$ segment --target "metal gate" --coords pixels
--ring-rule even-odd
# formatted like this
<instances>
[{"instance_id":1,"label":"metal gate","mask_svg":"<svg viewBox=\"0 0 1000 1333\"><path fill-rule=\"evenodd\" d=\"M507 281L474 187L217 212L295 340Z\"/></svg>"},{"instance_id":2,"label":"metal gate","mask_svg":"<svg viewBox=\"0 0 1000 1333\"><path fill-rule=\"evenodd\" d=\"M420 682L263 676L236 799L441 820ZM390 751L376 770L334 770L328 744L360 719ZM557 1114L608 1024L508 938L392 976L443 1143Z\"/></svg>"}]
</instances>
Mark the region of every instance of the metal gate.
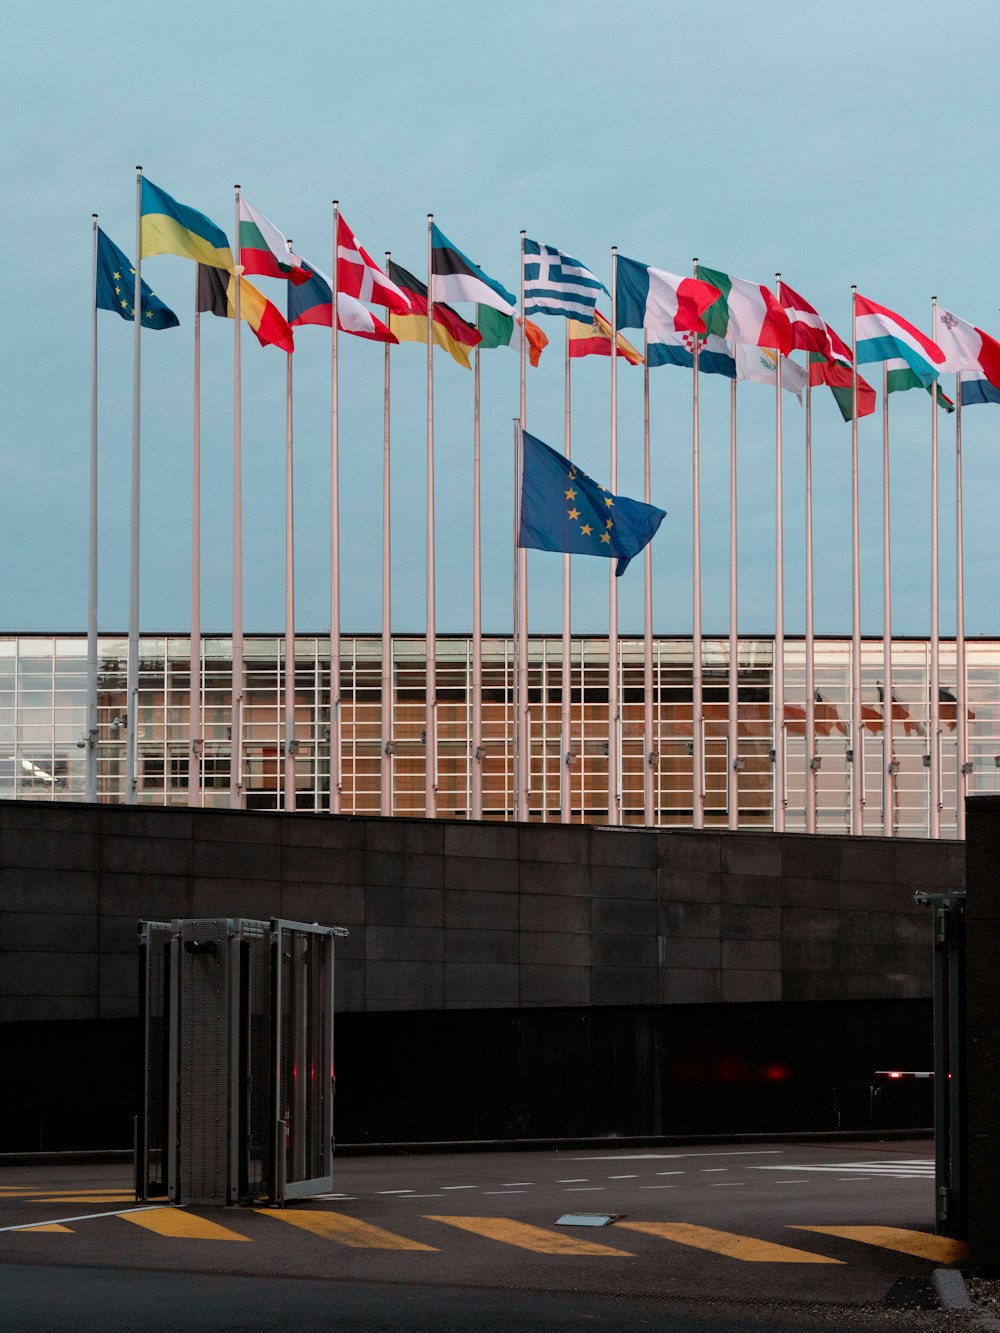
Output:
<instances>
[{"instance_id":1,"label":"metal gate","mask_svg":"<svg viewBox=\"0 0 1000 1333\"><path fill-rule=\"evenodd\" d=\"M332 1188L333 1092L334 939L347 930L280 920L206 919L140 923L140 1023L142 1047L140 1106L135 1135L135 1184L137 1199L168 1197L174 1203L239 1204L265 1199L273 1204Z\"/></svg>"}]
</instances>

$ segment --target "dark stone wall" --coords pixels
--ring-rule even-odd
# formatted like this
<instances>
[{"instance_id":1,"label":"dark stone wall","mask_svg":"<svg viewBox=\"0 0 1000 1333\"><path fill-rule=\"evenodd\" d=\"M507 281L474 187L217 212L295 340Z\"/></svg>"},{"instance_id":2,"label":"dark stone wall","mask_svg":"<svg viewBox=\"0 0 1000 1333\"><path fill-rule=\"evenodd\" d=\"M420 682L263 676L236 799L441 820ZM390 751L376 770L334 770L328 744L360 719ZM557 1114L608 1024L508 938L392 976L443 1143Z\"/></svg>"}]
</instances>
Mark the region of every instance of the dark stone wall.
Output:
<instances>
[{"instance_id":1,"label":"dark stone wall","mask_svg":"<svg viewBox=\"0 0 1000 1333\"><path fill-rule=\"evenodd\" d=\"M594 828L75 805L0 802L0 1021L131 1018L136 1012L136 921L206 916L282 917L350 927L350 936L337 944L337 1001L339 1012L616 1006L921 998L931 994L928 914L912 902L915 889L946 890L964 886L964 845L956 843L760 833L618 830Z\"/></svg>"}]
</instances>

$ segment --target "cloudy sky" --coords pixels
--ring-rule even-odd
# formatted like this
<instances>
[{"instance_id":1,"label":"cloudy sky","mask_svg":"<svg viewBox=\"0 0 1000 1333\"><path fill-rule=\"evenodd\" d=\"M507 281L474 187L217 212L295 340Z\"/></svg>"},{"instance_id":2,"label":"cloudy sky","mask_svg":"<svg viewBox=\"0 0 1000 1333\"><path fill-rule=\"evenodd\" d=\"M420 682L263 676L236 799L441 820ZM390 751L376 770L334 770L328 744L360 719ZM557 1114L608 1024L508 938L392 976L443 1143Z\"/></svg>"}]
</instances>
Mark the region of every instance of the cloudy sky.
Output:
<instances>
[{"instance_id":1,"label":"cloudy sky","mask_svg":"<svg viewBox=\"0 0 1000 1333\"><path fill-rule=\"evenodd\" d=\"M849 338L850 284L930 331L930 296L998 336L996 6L888 0L832 6L641 3L344 4L40 3L18 1L5 12L0 97L9 256L1 277L3 631L85 628L92 212L126 253L134 252L134 167L233 233L233 183L295 241L296 250L329 272L333 197L366 249L422 272L427 216L512 291L517 289L518 231L571 252L609 281L610 249L679 273L693 260L765 283L778 271ZM182 326L143 337L142 629L182 631L189 625L193 266L169 255L147 261L143 272ZM382 401L382 347L342 338L343 628L362 632L379 627ZM285 357L243 337L247 630L278 631L283 623L283 469ZM309 327L296 340L295 428L298 628L319 633L329 628L329 333ZM691 630L691 374L666 367L652 373L653 499L669 512L654 543L656 631ZM439 631L468 631L471 621L472 376L441 355L436 365ZM100 315L100 626L120 630L127 624L131 325ZM891 398L894 629L904 635L929 631L930 403L918 390ZM393 629L422 630L424 571L424 349L410 343L393 350ZM204 627L223 631L231 625L232 326L205 316L203 376ZM750 383L739 388L741 632L769 633L774 623L774 393ZM487 631L511 628L512 418L517 409L517 356L502 349L483 353L484 620ZM817 630L850 633L850 432L825 389L814 398ZM996 634L1000 408L983 406L964 413L968 633ZM708 634L727 630L728 381L702 380L704 623ZM787 629L804 628L803 412L785 400ZM862 423L863 626L881 631L881 415ZM573 454L596 479L608 476L609 361L593 358L574 363ZM563 429L563 324L544 321L551 343L528 385L528 427L559 448ZM642 496L642 374L621 364L619 490ZM954 624L954 425L941 424L942 633ZM575 631L607 630L607 564L574 558ZM561 559L531 553L531 629L559 630ZM641 561L621 581L622 630L641 629ZM263 282L270 298L283 303L281 284Z\"/></svg>"}]
</instances>

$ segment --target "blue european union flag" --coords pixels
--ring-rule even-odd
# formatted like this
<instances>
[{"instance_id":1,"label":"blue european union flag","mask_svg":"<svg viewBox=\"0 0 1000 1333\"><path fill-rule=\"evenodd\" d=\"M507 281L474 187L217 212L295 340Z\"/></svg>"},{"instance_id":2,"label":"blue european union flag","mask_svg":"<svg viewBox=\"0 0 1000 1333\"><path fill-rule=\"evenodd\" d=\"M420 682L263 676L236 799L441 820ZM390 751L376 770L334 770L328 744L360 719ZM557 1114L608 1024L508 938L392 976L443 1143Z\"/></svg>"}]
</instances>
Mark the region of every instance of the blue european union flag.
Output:
<instances>
[{"instance_id":1,"label":"blue european union flag","mask_svg":"<svg viewBox=\"0 0 1000 1333\"><path fill-rule=\"evenodd\" d=\"M621 577L631 560L650 542L666 512L646 503L610 493L569 460L532 435L522 431L523 453L522 486L518 546L544 550L618 558L616 575Z\"/></svg>"},{"instance_id":2,"label":"blue european union flag","mask_svg":"<svg viewBox=\"0 0 1000 1333\"><path fill-rule=\"evenodd\" d=\"M99 227L98 229L96 308L114 311L127 321L133 321L135 270L128 258ZM156 329L162 329L179 326L179 318L152 291L143 279L141 286L142 325Z\"/></svg>"}]
</instances>

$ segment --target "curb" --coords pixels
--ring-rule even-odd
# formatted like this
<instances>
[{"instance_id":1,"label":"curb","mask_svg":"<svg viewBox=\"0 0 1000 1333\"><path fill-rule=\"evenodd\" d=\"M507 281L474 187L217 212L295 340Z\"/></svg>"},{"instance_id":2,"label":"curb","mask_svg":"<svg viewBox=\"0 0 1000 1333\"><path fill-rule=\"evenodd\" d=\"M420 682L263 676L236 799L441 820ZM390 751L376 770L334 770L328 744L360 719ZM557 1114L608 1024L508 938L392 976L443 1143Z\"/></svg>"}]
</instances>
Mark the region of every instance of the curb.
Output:
<instances>
[{"instance_id":1,"label":"curb","mask_svg":"<svg viewBox=\"0 0 1000 1333\"><path fill-rule=\"evenodd\" d=\"M971 1311L975 1325L979 1328L994 1333L1000 1330L1000 1320L980 1309L971 1298L965 1282L963 1273L958 1269L937 1268L932 1271L932 1282L940 1303L941 1309L965 1309Z\"/></svg>"}]
</instances>

